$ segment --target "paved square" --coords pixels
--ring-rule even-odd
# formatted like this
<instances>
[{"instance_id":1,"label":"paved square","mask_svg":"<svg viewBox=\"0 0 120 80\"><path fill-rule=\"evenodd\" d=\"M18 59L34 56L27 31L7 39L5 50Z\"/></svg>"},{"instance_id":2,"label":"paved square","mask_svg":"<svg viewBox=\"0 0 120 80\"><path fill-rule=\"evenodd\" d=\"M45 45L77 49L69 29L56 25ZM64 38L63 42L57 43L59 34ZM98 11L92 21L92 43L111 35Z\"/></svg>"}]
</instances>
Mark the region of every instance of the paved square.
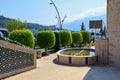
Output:
<instances>
[{"instance_id":1,"label":"paved square","mask_svg":"<svg viewBox=\"0 0 120 80\"><path fill-rule=\"evenodd\" d=\"M93 67L85 66L71 66L59 65L54 63L54 59L56 58L56 54L52 54L50 55L45 57L41 57L43 58L37 60L37 68L26 72L15 75L5 79L3 80L120 80L120 68L117 68L109 66L91 66Z\"/></svg>"}]
</instances>

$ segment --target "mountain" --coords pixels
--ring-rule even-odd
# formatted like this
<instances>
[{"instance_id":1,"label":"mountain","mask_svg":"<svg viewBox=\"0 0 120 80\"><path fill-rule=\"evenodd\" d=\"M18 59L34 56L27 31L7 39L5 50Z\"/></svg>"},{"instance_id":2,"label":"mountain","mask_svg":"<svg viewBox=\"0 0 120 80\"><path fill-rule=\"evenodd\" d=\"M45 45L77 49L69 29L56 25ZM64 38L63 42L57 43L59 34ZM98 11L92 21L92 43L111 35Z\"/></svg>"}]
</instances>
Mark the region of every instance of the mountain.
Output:
<instances>
[{"instance_id":1,"label":"mountain","mask_svg":"<svg viewBox=\"0 0 120 80\"><path fill-rule=\"evenodd\" d=\"M33 32L36 31L45 29L49 29L49 27L44 25L42 25L35 23L28 23L28 24L27 28L33 31ZM0 16L0 27L5 28L5 24L13 18L9 18L2 16Z\"/></svg>"},{"instance_id":2,"label":"mountain","mask_svg":"<svg viewBox=\"0 0 120 80\"><path fill-rule=\"evenodd\" d=\"M82 22L84 23L85 27L85 29L90 31L93 29L89 29L89 21L92 20L103 20L103 26L106 26L106 14L98 16L88 17L84 18L75 20L71 22L63 24L63 29L67 29L73 31L80 31L81 30L81 26ZM42 25L35 23L28 23L28 24L27 28L31 30L32 32L33 30L34 35L37 31L45 29L50 29L49 26ZM0 27L5 27L5 25L10 19L11 21L11 18L3 17L5 16L0 16ZM53 30L59 30L59 28L57 27Z\"/></svg>"},{"instance_id":3,"label":"mountain","mask_svg":"<svg viewBox=\"0 0 120 80\"><path fill-rule=\"evenodd\" d=\"M27 28L30 29L39 29L37 30L45 29L49 29L49 27L48 26L44 26L36 23L28 23L28 24Z\"/></svg>"},{"instance_id":4,"label":"mountain","mask_svg":"<svg viewBox=\"0 0 120 80\"><path fill-rule=\"evenodd\" d=\"M82 18L84 19L78 19L68 23L65 23L63 26L64 29L66 29L74 31L80 31L81 30L81 26L82 22L84 23L85 27L85 29L90 31L92 29L89 29L89 21L92 20L102 20L103 22L103 26L106 26L106 14L98 16L97 16Z\"/></svg>"},{"instance_id":5,"label":"mountain","mask_svg":"<svg viewBox=\"0 0 120 80\"><path fill-rule=\"evenodd\" d=\"M5 24L10 20L12 19L8 18L7 18L3 16L0 16L0 27L5 28Z\"/></svg>"}]
</instances>

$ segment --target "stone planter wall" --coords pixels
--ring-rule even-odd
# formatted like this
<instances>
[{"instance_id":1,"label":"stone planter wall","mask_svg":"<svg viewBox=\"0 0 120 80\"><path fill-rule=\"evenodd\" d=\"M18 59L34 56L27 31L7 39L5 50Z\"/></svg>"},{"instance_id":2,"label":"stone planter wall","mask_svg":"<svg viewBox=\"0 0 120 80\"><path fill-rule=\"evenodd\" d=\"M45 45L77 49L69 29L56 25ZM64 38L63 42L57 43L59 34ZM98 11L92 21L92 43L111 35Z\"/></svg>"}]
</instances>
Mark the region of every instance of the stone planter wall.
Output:
<instances>
[{"instance_id":1,"label":"stone planter wall","mask_svg":"<svg viewBox=\"0 0 120 80\"><path fill-rule=\"evenodd\" d=\"M14 44L4 41L0 40L0 79L13 75L19 73L29 70L30 70L36 67L36 51L32 49L23 47L21 46L17 46L19 45Z\"/></svg>"},{"instance_id":2,"label":"stone planter wall","mask_svg":"<svg viewBox=\"0 0 120 80\"><path fill-rule=\"evenodd\" d=\"M39 59L42 57L42 52L41 51L37 51L36 54L36 58Z\"/></svg>"}]
</instances>

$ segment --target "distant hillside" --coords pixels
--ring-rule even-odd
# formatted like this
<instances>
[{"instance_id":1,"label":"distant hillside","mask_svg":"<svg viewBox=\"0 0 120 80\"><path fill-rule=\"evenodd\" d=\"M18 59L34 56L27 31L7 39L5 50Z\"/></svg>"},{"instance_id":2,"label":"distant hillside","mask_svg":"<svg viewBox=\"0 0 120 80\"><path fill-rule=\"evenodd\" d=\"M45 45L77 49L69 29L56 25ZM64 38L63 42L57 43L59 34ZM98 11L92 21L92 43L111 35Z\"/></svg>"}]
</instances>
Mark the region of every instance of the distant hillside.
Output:
<instances>
[{"instance_id":1,"label":"distant hillside","mask_svg":"<svg viewBox=\"0 0 120 80\"><path fill-rule=\"evenodd\" d=\"M27 28L31 30L37 30L35 31L39 30L48 29L50 28L47 26L42 25L34 23L28 23L28 24ZM5 28L5 24L9 21L11 20L11 18L3 17L5 16L0 16L0 27Z\"/></svg>"},{"instance_id":2,"label":"distant hillside","mask_svg":"<svg viewBox=\"0 0 120 80\"><path fill-rule=\"evenodd\" d=\"M92 20L98 20L102 19L103 21L103 26L107 26L106 23L106 15L105 14L100 16L87 17L82 19L78 19L68 23L63 24L63 29L67 29L73 31L80 31L81 29L81 25L83 21L84 23L86 31L87 30L91 31L91 29L89 29L89 21ZM31 30L32 32L33 30L34 35L37 31L42 30L50 29L48 26L42 25L35 23L28 23L28 27L27 28ZM3 16L0 16L0 27L5 27L5 25L10 19L11 21L11 18L7 18ZM59 30L59 28L56 27L56 28L52 30L56 31L54 30Z\"/></svg>"},{"instance_id":3,"label":"distant hillside","mask_svg":"<svg viewBox=\"0 0 120 80\"><path fill-rule=\"evenodd\" d=\"M85 29L90 31L92 29L89 29L89 21L92 20L103 20L103 26L106 26L106 15L104 14L105 15L98 16L88 17L81 19L75 20L71 22L67 23L63 25L63 28L66 29L74 31L80 31L81 30L81 26L82 22L84 22L85 28Z\"/></svg>"},{"instance_id":4,"label":"distant hillside","mask_svg":"<svg viewBox=\"0 0 120 80\"><path fill-rule=\"evenodd\" d=\"M39 29L37 30L45 29L49 29L49 27L48 26L44 26L39 24L33 23L28 23L28 27L26 28L31 29Z\"/></svg>"},{"instance_id":5,"label":"distant hillside","mask_svg":"<svg viewBox=\"0 0 120 80\"><path fill-rule=\"evenodd\" d=\"M3 16L0 16L0 27L5 28L5 24L10 20L12 19L8 18L7 18Z\"/></svg>"}]
</instances>

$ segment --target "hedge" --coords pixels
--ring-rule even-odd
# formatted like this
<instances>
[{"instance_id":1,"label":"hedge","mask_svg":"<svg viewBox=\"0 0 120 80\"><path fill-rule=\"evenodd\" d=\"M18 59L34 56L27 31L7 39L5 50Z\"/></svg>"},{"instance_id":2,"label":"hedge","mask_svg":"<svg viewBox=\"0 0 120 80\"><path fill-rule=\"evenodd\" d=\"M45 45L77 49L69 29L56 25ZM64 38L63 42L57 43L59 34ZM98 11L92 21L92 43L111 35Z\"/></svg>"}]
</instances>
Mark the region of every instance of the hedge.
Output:
<instances>
[{"instance_id":1,"label":"hedge","mask_svg":"<svg viewBox=\"0 0 120 80\"><path fill-rule=\"evenodd\" d=\"M83 38L81 33L79 32L73 32L72 35L73 44L83 43L81 42L83 42Z\"/></svg>"},{"instance_id":2,"label":"hedge","mask_svg":"<svg viewBox=\"0 0 120 80\"><path fill-rule=\"evenodd\" d=\"M55 52L56 51L60 50L61 46L60 48L60 34L58 32L54 32L56 38L56 42L54 48Z\"/></svg>"},{"instance_id":3,"label":"hedge","mask_svg":"<svg viewBox=\"0 0 120 80\"><path fill-rule=\"evenodd\" d=\"M53 32L49 30L44 30L46 31L39 31L37 34L36 39L37 37L37 42L41 49L42 48L49 48L54 47L55 43L55 36L54 32Z\"/></svg>"},{"instance_id":4,"label":"hedge","mask_svg":"<svg viewBox=\"0 0 120 80\"><path fill-rule=\"evenodd\" d=\"M60 33L60 42L64 47L64 45L68 45L72 43L72 35L70 31L66 30L62 30L58 33Z\"/></svg>"},{"instance_id":5,"label":"hedge","mask_svg":"<svg viewBox=\"0 0 120 80\"><path fill-rule=\"evenodd\" d=\"M34 36L32 32L28 30L15 30L11 32L10 31L8 38L14 41L16 41L22 44L31 48L34 48Z\"/></svg>"},{"instance_id":6,"label":"hedge","mask_svg":"<svg viewBox=\"0 0 120 80\"><path fill-rule=\"evenodd\" d=\"M89 31L83 30L84 31L79 31L81 32L83 37L83 41L84 43L89 42L90 42L91 38L91 35Z\"/></svg>"}]
</instances>

